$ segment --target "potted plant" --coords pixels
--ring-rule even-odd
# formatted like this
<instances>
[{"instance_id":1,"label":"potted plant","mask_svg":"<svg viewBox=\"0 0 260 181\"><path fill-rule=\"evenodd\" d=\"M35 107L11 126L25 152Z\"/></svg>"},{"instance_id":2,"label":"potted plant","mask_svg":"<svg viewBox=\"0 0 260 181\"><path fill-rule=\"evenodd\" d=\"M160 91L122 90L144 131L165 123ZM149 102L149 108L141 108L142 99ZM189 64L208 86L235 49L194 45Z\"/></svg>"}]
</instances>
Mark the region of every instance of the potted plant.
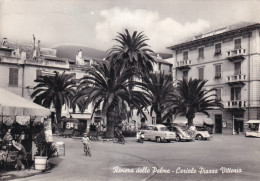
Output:
<instances>
[{"instance_id":1,"label":"potted plant","mask_svg":"<svg viewBox=\"0 0 260 181\"><path fill-rule=\"evenodd\" d=\"M48 158L47 155L46 143L44 133L42 129L35 137L34 140L35 143L37 148L37 151L34 158L35 170L44 170L46 169L47 161Z\"/></svg>"}]
</instances>

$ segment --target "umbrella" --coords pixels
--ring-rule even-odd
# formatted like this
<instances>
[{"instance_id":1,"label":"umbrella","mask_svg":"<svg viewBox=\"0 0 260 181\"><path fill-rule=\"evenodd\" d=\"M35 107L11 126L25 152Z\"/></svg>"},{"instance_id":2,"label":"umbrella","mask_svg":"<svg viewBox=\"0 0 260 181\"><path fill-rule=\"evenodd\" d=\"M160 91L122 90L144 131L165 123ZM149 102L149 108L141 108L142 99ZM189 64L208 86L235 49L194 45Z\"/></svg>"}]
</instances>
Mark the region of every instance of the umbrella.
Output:
<instances>
[{"instance_id":1,"label":"umbrella","mask_svg":"<svg viewBox=\"0 0 260 181\"><path fill-rule=\"evenodd\" d=\"M0 88L0 114L6 116L10 115L19 116L39 116L46 117L50 115L51 113L50 109L48 109L37 104L33 102L15 94L2 88Z\"/></svg>"}]
</instances>

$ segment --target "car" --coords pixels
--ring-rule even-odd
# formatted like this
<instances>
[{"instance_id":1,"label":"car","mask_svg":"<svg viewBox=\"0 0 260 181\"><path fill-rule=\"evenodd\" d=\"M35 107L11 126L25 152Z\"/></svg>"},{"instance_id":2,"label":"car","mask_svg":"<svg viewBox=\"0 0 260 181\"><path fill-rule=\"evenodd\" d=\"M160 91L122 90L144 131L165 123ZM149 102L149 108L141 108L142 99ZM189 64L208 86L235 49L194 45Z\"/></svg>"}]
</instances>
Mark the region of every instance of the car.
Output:
<instances>
[{"instance_id":1,"label":"car","mask_svg":"<svg viewBox=\"0 0 260 181\"><path fill-rule=\"evenodd\" d=\"M142 129L141 132L143 132L145 136L144 140L155 140L157 142L169 142L175 140L176 140L176 134L173 132L169 131L167 127L161 124L156 124L154 125L149 125L145 128L147 129Z\"/></svg>"},{"instance_id":2,"label":"car","mask_svg":"<svg viewBox=\"0 0 260 181\"><path fill-rule=\"evenodd\" d=\"M172 125L171 130L176 133L176 141L180 142L181 141L185 140L186 141L192 141L193 139L189 134L186 128L185 127L177 126L173 126Z\"/></svg>"},{"instance_id":3,"label":"car","mask_svg":"<svg viewBox=\"0 0 260 181\"><path fill-rule=\"evenodd\" d=\"M209 133L209 132L205 130L206 131L201 131L195 130L195 139L198 140L208 140L212 137Z\"/></svg>"}]
</instances>

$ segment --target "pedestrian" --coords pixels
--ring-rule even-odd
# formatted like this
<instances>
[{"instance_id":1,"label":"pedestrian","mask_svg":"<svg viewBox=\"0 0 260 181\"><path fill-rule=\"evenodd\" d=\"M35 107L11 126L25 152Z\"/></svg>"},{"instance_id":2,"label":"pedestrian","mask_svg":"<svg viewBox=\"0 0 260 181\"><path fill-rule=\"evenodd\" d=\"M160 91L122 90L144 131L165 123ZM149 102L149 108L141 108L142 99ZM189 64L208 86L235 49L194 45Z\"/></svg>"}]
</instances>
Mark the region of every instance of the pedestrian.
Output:
<instances>
[{"instance_id":1,"label":"pedestrian","mask_svg":"<svg viewBox=\"0 0 260 181\"><path fill-rule=\"evenodd\" d=\"M26 150L22 144L21 143L21 139L19 138L17 142L13 140L12 139L12 144L18 151L17 160L17 164L16 162L15 168L19 169L20 167L22 171L23 169L24 171L24 167L25 168L22 162L22 160L28 159L27 158L27 154Z\"/></svg>"}]
</instances>

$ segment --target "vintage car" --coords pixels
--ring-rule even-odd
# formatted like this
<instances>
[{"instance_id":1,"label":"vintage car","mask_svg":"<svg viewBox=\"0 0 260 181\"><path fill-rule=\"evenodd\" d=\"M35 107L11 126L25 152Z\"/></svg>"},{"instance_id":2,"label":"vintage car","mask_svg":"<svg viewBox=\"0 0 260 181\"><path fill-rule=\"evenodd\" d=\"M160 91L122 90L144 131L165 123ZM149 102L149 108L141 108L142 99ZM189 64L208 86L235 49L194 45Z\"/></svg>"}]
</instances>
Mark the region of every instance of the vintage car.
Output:
<instances>
[{"instance_id":1,"label":"vintage car","mask_svg":"<svg viewBox=\"0 0 260 181\"><path fill-rule=\"evenodd\" d=\"M260 137L260 125L259 127L260 123L260 120L248 120L250 121L246 122L246 124L248 127L245 133L245 137Z\"/></svg>"},{"instance_id":2,"label":"vintage car","mask_svg":"<svg viewBox=\"0 0 260 181\"><path fill-rule=\"evenodd\" d=\"M172 131L176 133L176 141L180 142L181 141L185 140L186 141L191 141L193 140L191 136L189 134L186 128L185 127L177 126L173 126L171 127L171 131Z\"/></svg>"},{"instance_id":3,"label":"vintage car","mask_svg":"<svg viewBox=\"0 0 260 181\"><path fill-rule=\"evenodd\" d=\"M157 124L153 125L148 125L146 129L139 130L144 133L145 137L144 139L147 140L155 140L157 142L161 142L165 141L169 142L173 140L176 140L176 134L173 132L169 131L167 127L161 124Z\"/></svg>"},{"instance_id":4,"label":"vintage car","mask_svg":"<svg viewBox=\"0 0 260 181\"><path fill-rule=\"evenodd\" d=\"M195 139L200 140L208 140L212 137L207 130L203 131L202 130L198 131L200 130L195 130Z\"/></svg>"}]
</instances>

